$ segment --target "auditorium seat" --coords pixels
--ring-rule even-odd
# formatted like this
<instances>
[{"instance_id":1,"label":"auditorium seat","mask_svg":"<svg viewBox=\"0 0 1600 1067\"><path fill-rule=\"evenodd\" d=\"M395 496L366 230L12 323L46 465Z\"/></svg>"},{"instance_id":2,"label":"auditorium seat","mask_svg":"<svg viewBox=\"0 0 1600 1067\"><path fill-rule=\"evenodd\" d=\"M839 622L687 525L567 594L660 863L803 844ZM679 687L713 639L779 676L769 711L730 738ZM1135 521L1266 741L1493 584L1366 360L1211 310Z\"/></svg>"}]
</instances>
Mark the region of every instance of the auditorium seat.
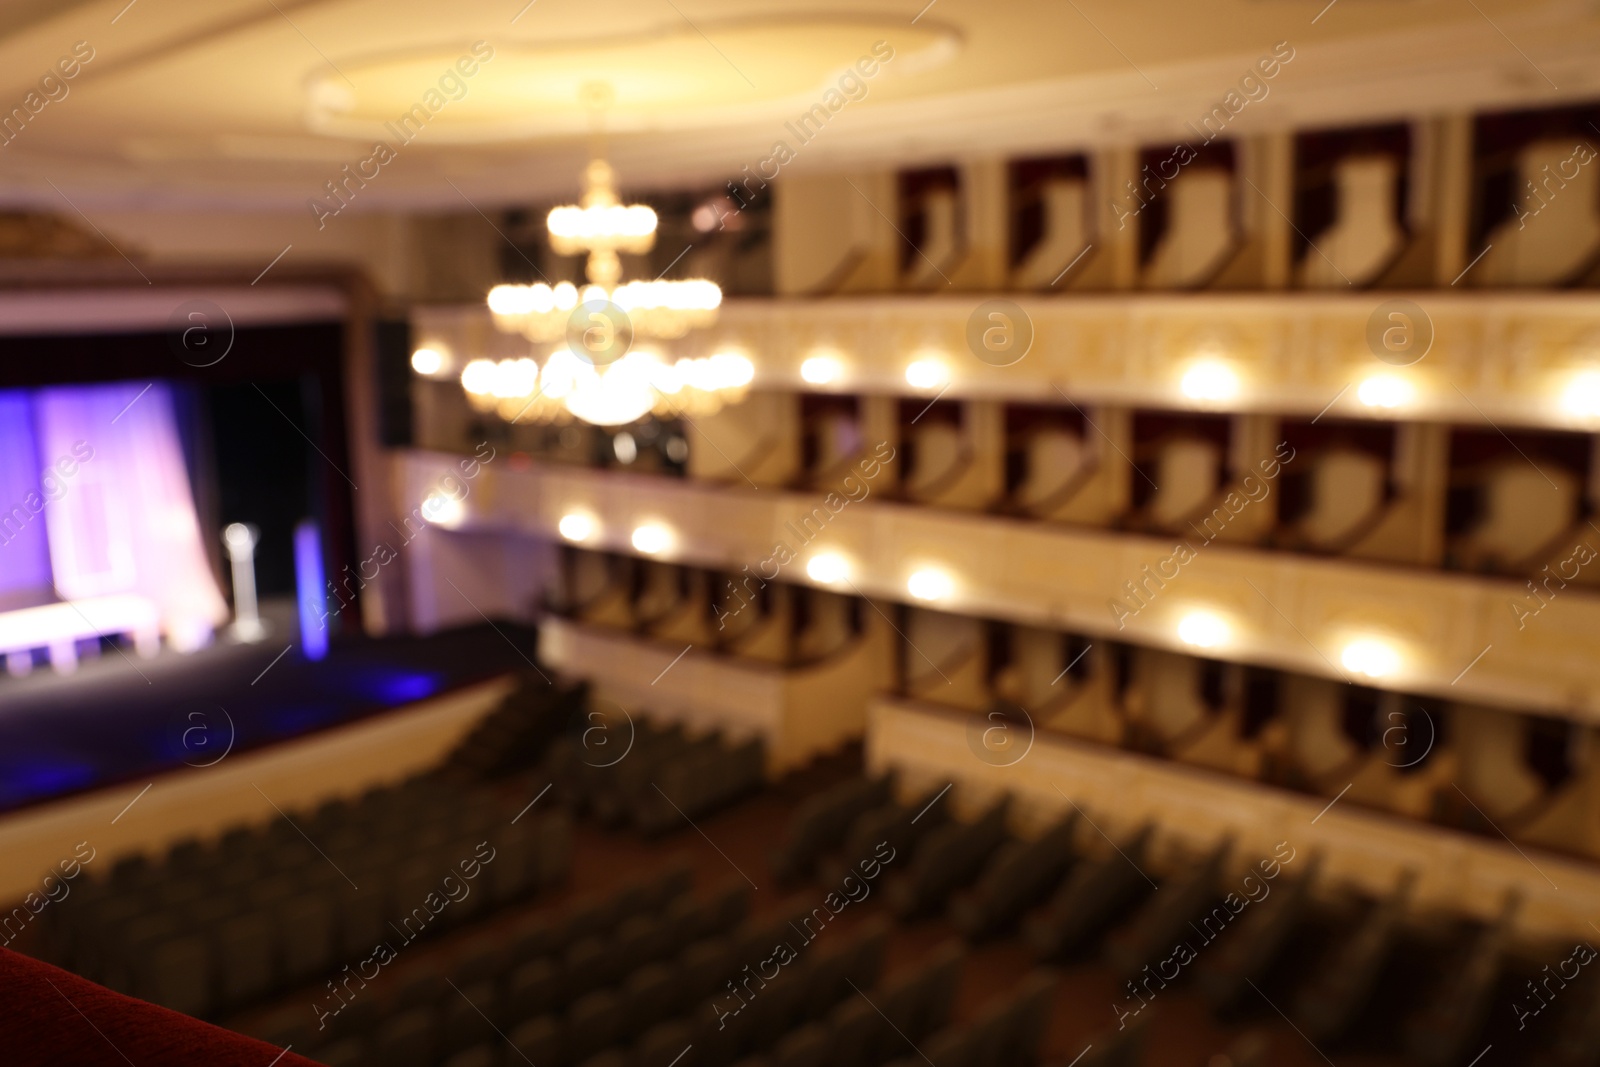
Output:
<instances>
[{"instance_id":1,"label":"auditorium seat","mask_svg":"<svg viewBox=\"0 0 1600 1067\"><path fill-rule=\"evenodd\" d=\"M1131 979L1148 963L1152 963L1170 953L1177 942L1188 939L1190 933L1200 933L1201 943L1218 935L1232 914L1224 906L1219 921L1224 925L1200 927L1195 925L1217 900L1217 880L1232 842L1225 841L1193 866L1169 879L1160 892L1151 894L1131 921L1107 938L1105 958L1122 982Z\"/></svg>"},{"instance_id":2,"label":"auditorium seat","mask_svg":"<svg viewBox=\"0 0 1600 1067\"><path fill-rule=\"evenodd\" d=\"M344 1039L322 1047L318 1052L318 1062L327 1067L364 1067L366 1060L366 1045L361 1039Z\"/></svg>"},{"instance_id":3,"label":"auditorium seat","mask_svg":"<svg viewBox=\"0 0 1600 1067\"><path fill-rule=\"evenodd\" d=\"M674 998L674 988L680 977L677 967L659 963L649 963L635 970L627 979L624 989L624 998L631 1028L644 1030L665 1019L671 1011Z\"/></svg>"},{"instance_id":4,"label":"auditorium seat","mask_svg":"<svg viewBox=\"0 0 1600 1067\"><path fill-rule=\"evenodd\" d=\"M891 908L904 919L930 911L943 911L951 892L976 877L985 861L1006 840L1009 797L1002 797L971 824L948 822L931 830L919 845L907 868L890 875L886 893Z\"/></svg>"},{"instance_id":5,"label":"auditorium seat","mask_svg":"<svg viewBox=\"0 0 1600 1067\"><path fill-rule=\"evenodd\" d=\"M586 994L574 1002L568 1010L566 1032L569 1061L580 1062L607 1047L619 1037L624 1022L621 1005L616 995L607 988Z\"/></svg>"},{"instance_id":6,"label":"auditorium seat","mask_svg":"<svg viewBox=\"0 0 1600 1067\"><path fill-rule=\"evenodd\" d=\"M1348 935L1339 939L1310 971L1308 983L1299 990L1290 1014L1314 1041L1332 1040L1343 1034L1368 1002L1383 967L1396 944L1400 924L1407 911L1414 876L1408 871L1391 894L1372 904Z\"/></svg>"},{"instance_id":7,"label":"auditorium seat","mask_svg":"<svg viewBox=\"0 0 1600 1067\"><path fill-rule=\"evenodd\" d=\"M859 864L874 857L880 844L892 849L897 862L904 862L913 854L919 841L948 819L949 790L941 788L930 791L910 804L889 803L863 812L852 824L843 846L833 858L822 865L820 877L823 884L838 885L846 875L855 873Z\"/></svg>"},{"instance_id":8,"label":"auditorium seat","mask_svg":"<svg viewBox=\"0 0 1600 1067\"><path fill-rule=\"evenodd\" d=\"M564 1028L559 1018L551 1014L522 1023L509 1034L509 1041L524 1058L536 1064L547 1064L560 1062L566 1046Z\"/></svg>"},{"instance_id":9,"label":"auditorium seat","mask_svg":"<svg viewBox=\"0 0 1600 1067\"><path fill-rule=\"evenodd\" d=\"M874 778L852 778L808 798L800 804L789 824L784 843L773 852L772 865L779 882L790 884L809 876L826 853L840 847L849 828L862 811L883 806L890 798L893 779L883 776Z\"/></svg>"},{"instance_id":10,"label":"auditorium seat","mask_svg":"<svg viewBox=\"0 0 1600 1067\"><path fill-rule=\"evenodd\" d=\"M444 1063L444 1067L499 1067L501 1062L500 1046L484 1043L462 1050L450 1056Z\"/></svg>"},{"instance_id":11,"label":"auditorium seat","mask_svg":"<svg viewBox=\"0 0 1600 1067\"><path fill-rule=\"evenodd\" d=\"M410 1008L394 1016L378 1026L372 1039L372 1059L388 1067L432 1067L437 1048L439 1021L434 1010L427 1008Z\"/></svg>"},{"instance_id":12,"label":"auditorium seat","mask_svg":"<svg viewBox=\"0 0 1600 1067\"><path fill-rule=\"evenodd\" d=\"M971 940L978 941L1007 929L1017 923L1022 916L1055 888L1074 861L1073 836L1078 823L1075 811L1055 824L1033 841L1009 841L998 848L975 885L952 899L949 911L952 923Z\"/></svg>"},{"instance_id":13,"label":"auditorium seat","mask_svg":"<svg viewBox=\"0 0 1600 1067\"><path fill-rule=\"evenodd\" d=\"M210 953L204 939L196 934L163 941L153 947L140 961L136 972L135 991L140 997L197 1017L204 1017L209 1010L212 990Z\"/></svg>"},{"instance_id":14,"label":"auditorium seat","mask_svg":"<svg viewBox=\"0 0 1600 1067\"><path fill-rule=\"evenodd\" d=\"M647 1029L634 1045L634 1067L673 1067L675 1060L680 1067L685 1065L677 1059L693 1042L694 1034L689 1024L679 1018L670 1021L659 1023Z\"/></svg>"},{"instance_id":15,"label":"auditorium seat","mask_svg":"<svg viewBox=\"0 0 1600 1067\"><path fill-rule=\"evenodd\" d=\"M775 1044L771 1053L767 1058L772 1067L828 1067L832 1051L831 1035L825 1026L817 1023L810 1023L791 1031Z\"/></svg>"},{"instance_id":16,"label":"auditorium seat","mask_svg":"<svg viewBox=\"0 0 1600 1067\"><path fill-rule=\"evenodd\" d=\"M458 983L459 993L443 982L439 995L445 998L441 1022L440 1045L443 1054L450 1055L485 1039L492 1031L485 1018L493 1020L502 1016L496 983L490 978L465 985Z\"/></svg>"},{"instance_id":17,"label":"auditorium seat","mask_svg":"<svg viewBox=\"0 0 1600 1067\"><path fill-rule=\"evenodd\" d=\"M1060 982L1060 974L1048 969L1036 969L1000 1002L986 1011L974 1025L987 1031L979 1067L1025 1067L1036 1062L1052 1013L1053 1000Z\"/></svg>"},{"instance_id":18,"label":"auditorium seat","mask_svg":"<svg viewBox=\"0 0 1600 1067\"><path fill-rule=\"evenodd\" d=\"M1279 883L1266 899L1251 904L1236 924L1236 928L1214 948L1210 948L1196 966L1196 984L1214 1012L1226 1012L1244 995L1249 985L1270 968L1307 912L1321 863L1320 856L1313 855L1300 875Z\"/></svg>"},{"instance_id":19,"label":"auditorium seat","mask_svg":"<svg viewBox=\"0 0 1600 1067\"><path fill-rule=\"evenodd\" d=\"M1149 1040L1157 1009L1151 1007L1144 1010L1124 1027L1095 1035L1087 1044L1086 1050L1076 1062L1075 1067L1137 1067L1144 1062L1144 1052Z\"/></svg>"},{"instance_id":20,"label":"auditorium seat","mask_svg":"<svg viewBox=\"0 0 1600 1067\"><path fill-rule=\"evenodd\" d=\"M1404 1043L1409 1056L1424 1067L1442 1067L1461 1058L1479 1032L1501 975L1519 901L1514 895L1508 899L1499 917L1476 931L1416 1011L1404 1025Z\"/></svg>"},{"instance_id":21,"label":"auditorium seat","mask_svg":"<svg viewBox=\"0 0 1600 1067\"><path fill-rule=\"evenodd\" d=\"M1144 897L1151 887L1141 868L1155 828L1147 823L1126 842L1096 858L1087 858L1080 862L1046 906L1028 922L1025 936L1040 960L1057 959L1076 951L1093 935L1102 931L1111 919Z\"/></svg>"}]
</instances>

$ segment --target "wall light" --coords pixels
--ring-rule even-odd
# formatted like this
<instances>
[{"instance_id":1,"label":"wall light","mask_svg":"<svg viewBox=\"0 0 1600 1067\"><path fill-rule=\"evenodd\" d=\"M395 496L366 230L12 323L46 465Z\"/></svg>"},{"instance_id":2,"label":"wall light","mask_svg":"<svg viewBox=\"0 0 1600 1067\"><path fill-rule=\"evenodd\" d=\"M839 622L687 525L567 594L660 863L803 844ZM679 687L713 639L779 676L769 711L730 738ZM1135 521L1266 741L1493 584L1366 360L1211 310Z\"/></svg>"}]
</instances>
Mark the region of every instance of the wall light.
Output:
<instances>
[{"instance_id":1,"label":"wall light","mask_svg":"<svg viewBox=\"0 0 1600 1067\"><path fill-rule=\"evenodd\" d=\"M411 366L416 373L426 376L432 376L437 374L444 368L445 358L442 352L432 347L420 347L414 351L411 357Z\"/></svg>"},{"instance_id":2,"label":"wall light","mask_svg":"<svg viewBox=\"0 0 1600 1067\"><path fill-rule=\"evenodd\" d=\"M465 518L465 509L461 500L435 491L423 501L420 508L422 516L433 524L451 528L459 526Z\"/></svg>"},{"instance_id":3,"label":"wall light","mask_svg":"<svg viewBox=\"0 0 1600 1067\"><path fill-rule=\"evenodd\" d=\"M811 557L806 566L806 573L814 581L825 584L832 584L847 580L850 576L851 568L848 560L839 553L823 552Z\"/></svg>"},{"instance_id":4,"label":"wall light","mask_svg":"<svg viewBox=\"0 0 1600 1067\"><path fill-rule=\"evenodd\" d=\"M919 389L931 389L944 385L948 380L948 370L940 360L929 358L922 358L914 361L906 367L905 376L908 383L913 387Z\"/></svg>"},{"instance_id":5,"label":"wall light","mask_svg":"<svg viewBox=\"0 0 1600 1067\"><path fill-rule=\"evenodd\" d=\"M1376 638L1360 638L1346 645L1341 655L1341 662L1348 671L1372 678L1383 678L1394 674L1400 666L1400 654L1389 644Z\"/></svg>"},{"instance_id":6,"label":"wall light","mask_svg":"<svg viewBox=\"0 0 1600 1067\"><path fill-rule=\"evenodd\" d=\"M1390 374L1376 374L1365 379L1358 388L1358 400L1367 407L1390 409L1401 407L1408 404L1414 399L1416 390L1411 382L1402 377Z\"/></svg>"},{"instance_id":7,"label":"wall light","mask_svg":"<svg viewBox=\"0 0 1600 1067\"><path fill-rule=\"evenodd\" d=\"M1178 635L1185 644L1201 648L1214 648L1227 641L1231 633L1231 628L1223 617L1208 611L1198 610L1185 615L1180 621L1178 627Z\"/></svg>"},{"instance_id":8,"label":"wall light","mask_svg":"<svg viewBox=\"0 0 1600 1067\"><path fill-rule=\"evenodd\" d=\"M836 381L842 374L843 366L840 360L831 356L814 356L804 360L800 368L800 374L803 380L813 385L824 385Z\"/></svg>"},{"instance_id":9,"label":"wall light","mask_svg":"<svg viewBox=\"0 0 1600 1067\"><path fill-rule=\"evenodd\" d=\"M916 571L908 579L907 587L910 595L919 600L930 601L947 599L953 591L953 582L947 574L939 570L931 568L924 568Z\"/></svg>"},{"instance_id":10,"label":"wall light","mask_svg":"<svg viewBox=\"0 0 1600 1067\"><path fill-rule=\"evenodd\" d=\"M1240 386L1239 376L1230 364L1221 359L1203 359L1192 364L1181 379L1180 388L1185 396L1194 400L1214 402L1230 400L1238 394Z\"/></svg>"},{"instance_id":11,"label":"wall light","mask_svg":"<svg viewBox=\"0 0 1600 1067\"><path fill-rule=\"evenodd\" d=\"M596 525L591 516L577 512L569 512L561 517L558 524L558 530L562 537L569 541L578 542L587 541L595 531Z\"/></svg>"},{"instance_id":12,"label":"wall light","mask_svg":"<svg viewBox=\"0 0 1600 1067\"><path fill-rule=\"evenodd\" d=\"M1600 418L1600 371L1588 370L1577 374L1568 385L1563 396L1563 406L1570 414L1587 419Z\"/></svg>"},{"instance_id":13,"label":"wall light","mask_svg":"<svg viewBox=\"0 0 1600 1067\"><path fill-rule=\"evenodd\" d=\"M671 531L663 525L652 523L648 523L637 526L632 532L631 541L634 548L643 553L652 555L661 553L671 546L673 539Z\"/></svg>"}]
</instances>

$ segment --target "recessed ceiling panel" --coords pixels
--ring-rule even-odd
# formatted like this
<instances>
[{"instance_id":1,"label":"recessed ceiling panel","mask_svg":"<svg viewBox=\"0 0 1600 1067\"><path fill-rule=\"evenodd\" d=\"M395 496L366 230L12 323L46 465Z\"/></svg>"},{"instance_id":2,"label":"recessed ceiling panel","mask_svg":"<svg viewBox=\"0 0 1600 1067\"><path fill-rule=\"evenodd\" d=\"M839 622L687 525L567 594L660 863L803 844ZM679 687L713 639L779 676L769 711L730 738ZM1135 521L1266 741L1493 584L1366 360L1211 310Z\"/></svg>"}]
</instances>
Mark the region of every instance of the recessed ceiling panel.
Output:
<instances>
[{"instance_id":1,"label":"recessed ceiling panel","mask_svg":"<svg viewBox=\"0 0 1600 1067\"><path fill-rule=\"evenodd\" d=\"M612 35L556 44L504 43L474 50L469 41L433 49L339 61L340 71L316 75L308 85L308 123L315 132L344 137L394 137L388 127L421 105L428 109L429 140L486 141L568 135L592 129L591 102L605 98L604 127L616 131L689 128L803 111L818 102L837 110L869 95L881 79L902 77L945 61L959 50L960 38L953 30L928 21L909 27L903 22L829 15L803 19L705 22L651 35Z\"/></svg>"}]
</instances>

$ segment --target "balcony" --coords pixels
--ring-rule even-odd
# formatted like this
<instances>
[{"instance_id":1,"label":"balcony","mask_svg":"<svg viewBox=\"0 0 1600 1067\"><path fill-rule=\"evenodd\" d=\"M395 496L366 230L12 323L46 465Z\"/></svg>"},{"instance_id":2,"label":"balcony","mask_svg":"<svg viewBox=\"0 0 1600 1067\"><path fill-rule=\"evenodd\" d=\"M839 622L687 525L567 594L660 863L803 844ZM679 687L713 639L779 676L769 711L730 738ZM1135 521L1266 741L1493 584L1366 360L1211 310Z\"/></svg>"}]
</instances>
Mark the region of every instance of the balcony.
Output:
<instances>
[{"instance_id":1,"label":"balcony","mask_svg":"<svg viewBox=\"0 0 1600 1067\"><path fill-rule=\"evenodd\" d=\"M868 493L856 502L816 495L534 464L524 471L486 467L458 522L463 531L503 531L559 543L562 517L584 516L582 546L738 573L741 568L835 591L1182 651L1461 702L1479 702L1593 723L1600 719L1600 693L1591 666L1600 659L1600 596L1551 585L1531 616L1523 583L1374 563L1311 558L1207 542L1182 560L1169 539L1111 531L1063 527L883 502ZM448 457L413 452L404 459L409 499L421 500L454 461ZM806 574L808 561L824 548L845 564L845 575L821 583ZM645 552L635 546L639 528L649 528Z\"/></svg>"}]
</instances>

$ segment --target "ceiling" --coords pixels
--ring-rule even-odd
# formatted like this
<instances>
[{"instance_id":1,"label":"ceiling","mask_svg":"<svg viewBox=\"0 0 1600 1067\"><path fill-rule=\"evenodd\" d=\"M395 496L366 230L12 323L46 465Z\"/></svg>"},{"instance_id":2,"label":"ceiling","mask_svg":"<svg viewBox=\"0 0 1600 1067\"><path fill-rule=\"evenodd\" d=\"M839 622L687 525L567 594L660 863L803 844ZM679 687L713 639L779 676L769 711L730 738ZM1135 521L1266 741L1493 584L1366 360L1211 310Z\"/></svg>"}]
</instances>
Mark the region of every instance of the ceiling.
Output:
<instances>
[{"instance_id":1,"label":"ceiling","mask_svg":"<svg viewBox=\"0 0 1600 1067\"><path fill-rule=\"evenodd\" d=\"M837 7L811 0L308 0L11 0L0 17L0 107L8 114L80 40L94 53L0 152L0 202L13 206L268 210L299 208L352 168L373 176L357 193L352 208L464 210L573 195L597 128L629 189L709 183L771 163L780 140L792 154L783 167L834 168L956 159L981 153L1053 151L1092 144L1164 141L1206 112L1282 41L1294 54L1236 122L1239 132L1505 106L1546 106L1600 96L1600 6L1590 0L1091 0L887 0ZM806 140L794 123L819 104L827 127ZM394 158L374 160L375 141L388 144ZM402 138L394 122L420 114Z\"/></svg>"}]
</instances>

